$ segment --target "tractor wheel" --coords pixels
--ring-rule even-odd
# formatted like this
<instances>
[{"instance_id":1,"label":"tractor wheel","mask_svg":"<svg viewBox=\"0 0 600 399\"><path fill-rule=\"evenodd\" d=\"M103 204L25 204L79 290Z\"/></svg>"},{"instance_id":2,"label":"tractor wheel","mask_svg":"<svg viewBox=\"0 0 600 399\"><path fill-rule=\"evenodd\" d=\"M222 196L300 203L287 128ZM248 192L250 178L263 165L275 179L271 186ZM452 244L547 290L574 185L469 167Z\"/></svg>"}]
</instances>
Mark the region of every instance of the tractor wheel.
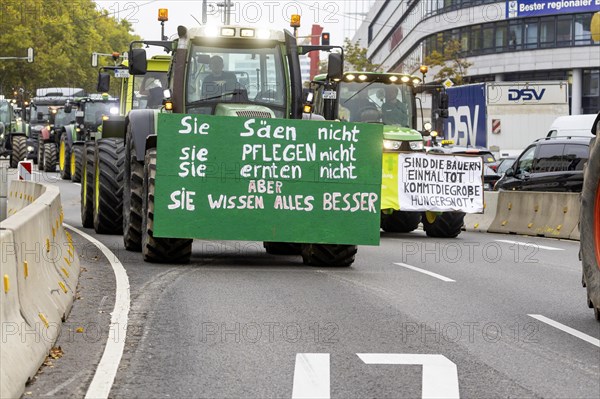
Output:
<instances>
[{"instance_id":1,"label":"tractor wheel","mask_svg":"<svg viewBox=\"0 0 600 399\"><path fill-rule=\"evenodd\" d=\"M189 239L171 238L159 238L153 236L154 204L154 196L156 172L156 149L149 149L146 154L144 169L143 194L142 247L142 252L144 260L148 262L159 263L188 263L190 259L193 240Z\"/></svg>"},{"instance_id":2,"label":"tractor wheel","mask_svg":"<svg viewBox=\"0 0 600 399\"><path fill-rule=\"evenodd\" d=\"M385 232L407 233L416 229L421 221L421 214L418 212L398 211L394 210L391 214L381 214L381 227Z\"/></svg>"},{"instance_id":3,"label":"tractor wheel","mask_svg":"<svg viewBox=\"0 0 600 399\"><path fill-rule=\"evenodd\" d=\"M70 166L71 182L80 182L82 174L82 169L83 147L80 145L74 145L70 155Z\"/></svg>"},{"instance_id":4,"label":"tractor wheel","mask_svg":"<svg viewBox=\"0 0 600 399\"><path fill-rule=\"evenodd\" d=\"M19 162L24 160L27 154L26 137L22 136L13 136L11 140L12 151L10 157L10 168L17 168Z\"/></svg>"},{"instance_id":5,"label":"tractor wheel","mask_svg":"<svg viewBox=\"0 0 600 399\"><path fill-rule=\"evenodd\" d=\"M97 141L94 165L94 199L93 214L94 228L96 233L105 234L121 234L123 225L122 216L123 218L123 184L125 155L123 139L113 138L106 138Z\"/></svg>"},{"instance_id":6,"label":"tractor wheel","mask_svg":"<svg viewBox=\"0 0 600 399\"><path fill-rule=\"evenodd\" d=\"M127 139L123 199L123 233L124 245L127 250L136 251L141 251L142 231L142 201L144 173L144 165L137 160L135 150L132 143L132 136L128 134Z\"/></svg>"},{"instance_id":7,"label":"tractor wheel","mask_svg":"<svg viewBox=\"0 0 600 399\"><path fill-rule=\"evenodd\" d=\"M93 203L94 175L95 141L88 141L84 146L82 163L81 188L81 211L82 227L89 228L93 227Z\"/></svg>"},{"instance_id":8,"label":"tractor wheel","mask_svg":"<svg viewBox=\"0 0 600 399\"><path fill-rule=\"evenodd\" d=\"M48 143L44 143L43 148L43 170L46 172L55 172L56 170L58 154L57 153L57 148L54 142L50 142Z\"/></svg>"},{"instance_id":9,"label":"tractor wheel","mask_svg":"<svg viewBox=\"0 0 600 399\"><path fill-rule=\"evenodd\" d=\"M61 136L59 147L58 161L59 167L60 175L62 179L67 180L71 179L70 157L70 153L67 142L66 133L62 133Z\"/></svg>"},{"instance_id":10,"label":"tractor wheel","mask_svg":"<svg viewBox=\"0 0 600 399\"><path fill-rule=\"evenodd\" d=\"M265 249L268 254L277 255L300 255L302 252L302 244L295 243L281 242L264 242L263 245Z\"/></svg>"},{"instance_id":11,"label":"tractor wheel","mask_svg":"<svg viewBox=\"0 0 600 399\"><path fill-rule=\"evenodd\" d=\"M423 228L429 237L444 238L455 238L461 233L465 214L464 212L445 212L438 215L431 213L425 212L422 217Z\"/></svg>"},{"instance_id":12,"label":"tractor wheel","mask_svg":"<svg viewBox=\"0 0 600 399\"><path fill-rule=\"evenodd\" d=\"M599 266L600 254L600 143L596 137L590 143L590 156L586 166L581 200L579 226L580 230L580 249L584 279L587 295L588 304L592 305L596 319L600 322L600 270Z\"/></svg>"},{"instance_id":13,"label":"tractor wheel","mask_svg":"<svg viewBox=\"0 0 600 399\"><path fill-rule=\"evenodd\" d=\"M353 245L321 244L302 244L302 256L304 264L316 266L345 267L349 266L354 262L357 251L357 246Z\"/></svg>"}]
</instances>

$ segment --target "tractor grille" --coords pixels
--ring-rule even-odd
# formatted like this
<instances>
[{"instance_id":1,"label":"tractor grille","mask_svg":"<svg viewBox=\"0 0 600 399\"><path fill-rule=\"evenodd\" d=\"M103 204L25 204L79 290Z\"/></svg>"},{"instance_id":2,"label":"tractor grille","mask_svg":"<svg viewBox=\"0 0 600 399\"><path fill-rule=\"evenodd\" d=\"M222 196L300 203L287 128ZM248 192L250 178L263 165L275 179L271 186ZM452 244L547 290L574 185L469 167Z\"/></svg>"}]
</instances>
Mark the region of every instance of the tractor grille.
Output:
<instances>
[{"instance_id":1,"label":"tractor grille","mask_svg":"<svg viewBox=\"0 0 600 399\"><path fill-rule=\"evenodd\" d=\"M261 111L251 111L245 110L243 111L236 111L236 115L242 117L247 117L266 118L271 118L271 114L269 112Z\"/></svg>"}]
</instances>

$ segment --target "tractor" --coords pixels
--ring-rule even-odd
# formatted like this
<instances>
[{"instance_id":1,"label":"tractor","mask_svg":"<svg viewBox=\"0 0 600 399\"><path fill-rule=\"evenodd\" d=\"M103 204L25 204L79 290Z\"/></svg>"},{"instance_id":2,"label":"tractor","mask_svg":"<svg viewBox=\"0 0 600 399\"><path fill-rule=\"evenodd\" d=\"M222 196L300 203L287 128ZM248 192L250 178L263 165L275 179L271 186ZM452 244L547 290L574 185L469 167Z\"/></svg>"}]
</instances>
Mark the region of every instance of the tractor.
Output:
<instances>
[{"instance_id":1,"label":"tractor","mask_svg":"<svg viewBox=\"0 0 600 399\"><path fill-rule=\"evenodd\" d=\"M313 82L317 87L314 103L315 112L329 119L337 119L357 122L382 123L384 129L381 216L381 227L384 231L404 233L414 231L421 222L428 236L453 238L460 234L465 213L461 212L421 212L400 210L397 193L398 154L402 152L424 152L424 144L423 135L429 135L430 126L425 122L426 131L422 132L416 130L418 113L417 109L416 94L422 91L421 79L414 75L395 73L367 72L344 72L342 80L331 85L327 83L325 75L317 75ZM334 106L328 106L328 99L335 99ZM440 103L440 110L447 109L447 105Z\"/></svg>"},{"instance_id":2,"label":"tractor","mask_svg":"<svg viewBox=\"0 0 600 399\"><path fill-rule=\"evenodd\" d=\"M119 100L104 93L102 94L94 94L81 98L77 98L73 100L72 105L76 107L75 118L75 123L64 127L60 134L58 162L61 178L66 179L70 179L74 182L79 182L81 178L83 147L86 141L101 139L102 126L103 122L119 114Z\"/></svg>"},{"instance_id":3,"label":"tractor","mask_svg":"<svg viewBox=\"0 0 600 399\"><path fill-rule=\"evenodd\" d=\"M86 142L74 147L76 155L72 155L71 164L77 169L78 161L72 158L77 156L78 147L82 149L81 170L81 218L83 227L93 227L98 234L120 234L128 229L123 220L123 191L125 166L125 128L129 113L133 110L161 107L163 103L149 102L149 91L158 85L167 86L167 75L172 57L165 55L157 55L148 60L148 73L144 76L129 75L127 61L115 67L104 67L100 69L98 79L98 92L109 92L111 75L120 80L119 101L118 111L114 110L116 103L110 102L109 112L102 119L102 125L97 128L102 134L86 136ZM162 101L162 88L160 96Z\"/></svg>"},{"instance_id":4,"label":"tractor","mask_svg":"<svg viewBox=\"0 0 600 399\"><path fill-rule=\"evenodd\" d=\"M160 237L154 234L154 192L157 180L156 156L161 138L174 133L168 130L160 131L156 124L159 112L194 115L210 115L251 120L256 117L267 123L263 118L302 119L304 102L299 56L310 51L329 50L328 76L330 80L339 79L342 73L343 55L331 51L334 46L298 46L296 39L290 32L228 25L219 27L205 26L194 28L178 27L178 38L175 42L172 68L169 72L169 89L164 92L164 110L134 110L129 114L126 138L125 180L123 221L125 229L124 242L127 249L141 251L146 262L186 263L191 259L192 236ZM265 242L266 252L284 254L301 254L305 264L328 266L349 266L354 262L357 245L342 244L298 243L290 242ZM146 72L146 55L144 49L131 47L129 54L130 74L143 76ZM227 143L227 136L223 136L223 143ZM230 220L221 220L225 225Z\"/></svg>"}]
</instances>

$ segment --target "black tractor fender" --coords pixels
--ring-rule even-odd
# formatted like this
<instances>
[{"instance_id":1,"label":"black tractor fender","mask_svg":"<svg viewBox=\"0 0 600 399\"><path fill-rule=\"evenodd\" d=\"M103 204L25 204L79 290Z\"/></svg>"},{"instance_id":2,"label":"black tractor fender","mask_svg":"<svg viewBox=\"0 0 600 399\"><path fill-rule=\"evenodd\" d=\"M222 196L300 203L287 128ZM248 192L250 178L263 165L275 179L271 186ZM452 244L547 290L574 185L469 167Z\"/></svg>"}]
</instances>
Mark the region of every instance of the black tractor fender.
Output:
<instances>
[{"instance_id":1,"label":"black tractor fender","mask_svg":"<svg viewBox=\"0 0 600 399\"><path fill-rule=\"evenodd\" d=\"M136 154L136 159L141 160L145 159L145 154L148 136L156 135L155 126L155 110L149 110L143 109L145 110L131 110L127 118L129 127L128 131L132 136L133 144Z\"/></svg>"}]
</instances>

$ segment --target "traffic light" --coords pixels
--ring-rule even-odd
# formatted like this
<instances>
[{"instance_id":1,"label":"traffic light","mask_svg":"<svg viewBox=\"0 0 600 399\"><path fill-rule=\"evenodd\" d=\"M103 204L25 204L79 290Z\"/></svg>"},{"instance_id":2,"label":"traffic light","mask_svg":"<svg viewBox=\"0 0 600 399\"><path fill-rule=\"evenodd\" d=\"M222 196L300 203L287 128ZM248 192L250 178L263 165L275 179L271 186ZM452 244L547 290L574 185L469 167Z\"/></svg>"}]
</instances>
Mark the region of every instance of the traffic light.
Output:
<instances>
[{"instance_id":1,"label":"traffic light","mask_svg":"<svg viewBox=\"0 0 600 399\"><path fill-rule=\"evenodd\" d=\"M325 32L321 34L321 45L329 45L330 43L330 34L329 32Z\"/></svg>"}]
</instances>

